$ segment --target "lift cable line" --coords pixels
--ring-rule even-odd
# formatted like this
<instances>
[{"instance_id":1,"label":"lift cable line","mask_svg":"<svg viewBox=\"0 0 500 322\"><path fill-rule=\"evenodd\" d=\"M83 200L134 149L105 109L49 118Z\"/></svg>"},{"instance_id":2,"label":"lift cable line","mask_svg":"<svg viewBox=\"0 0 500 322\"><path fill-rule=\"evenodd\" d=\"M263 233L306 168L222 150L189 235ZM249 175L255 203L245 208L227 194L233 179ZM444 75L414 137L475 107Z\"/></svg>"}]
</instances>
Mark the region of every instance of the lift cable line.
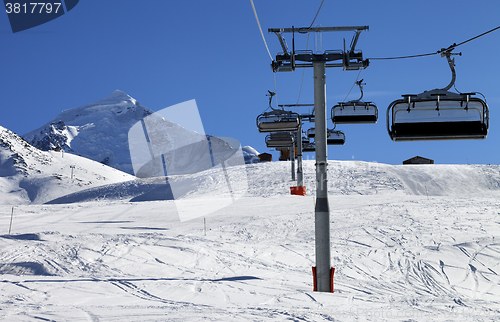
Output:
<instances>
[{"instance_id":1,"label":"lift cable line","mask_svg":"<svg viewBox=\"0 0 500 322\"><path fill-rule=\"evenodd\" d=\"M299 104L300 99L302 90L305 73L305 67L303 70L302 76L301 83L299 91L298 99L297 100L297 104ZM324 0L323 0L314 18L309 27L309 29L312 27L321 9L324 2ZM306 46L306 52L308 49L310 34L308 33L307 41Z\"/></svg>"},{"instance_id":2,"label":"lift cable line","mask_svg":"<svg viewBox=\"0 0 500 322\"><path fill-rule=\"evenodd\" d=\"M497 27L492 29L488 31L476 36L469 39L458 44L455 43L447 48L443 48L436 52L432 53L414 55L402 56L393 57L373 58L367 58L370 60L393 60L400 59L417 58L422 57L431 56L439 54L442 54L446 52L450 52L457 47L458 47L471 41L477 39L481 37L497 30L500 29L500 26Z\"/></svg>"},{"instance_id":3,"label":"lift cable line","mask_svg":"<svg viewBox=\"0 0 500 322\"><path fill-rule=\"evenodd\" d=\"M357 76L356 80L352 86L350 90L344 100L344 102L345 102L356 85L360 85L362 81L358 84L358 80L363 69L360 69L360 70ZM360 100L362 98L361 96Z\"/></svg>"},{"instance_id":4,"label":"lift cable line","mask_svg":"<svg viewBox=\"0 0 500 322\"><path fill-rule=\"evenodd\" d=\"M273 58L271 54L264 36L260 23L256 10L254 5L253 0L250 0L251 5L256 19L257 24L261 34L263 40L268 53L272 61L273 59Z\"/></svg>"},{"instance_id":5,"label":"lift cable line","mask_svg":"<svg viewBox=\"0 0 500 322\"><path fill-rule=\"evenodd\" d=\"M469 42L476 39L481 37L485 35L495 31L499 29L500 29L500 26L497 27L492 29L479 35L462 42L458 44L454 44L450 46L450 47L446 49L446 51L450 51L457 47ZM444 50L442 50L438 53L440 53Z\"/></svg>"},{"instance_id":6,"label":"lift cable line","mask_svg":"<svg viewBox=\"0 0 500 322\"><path fill-rule=\"evenodd\" d=\"M302 75L301 84L299 90L298 98L297 100L297 104L299 104L300 99L303 86L303 84L305 73L305 69L304 67ZM306 52L308 49L309 42L309 38L310 34L308 32L308 36L306 46Z\"/></svg>"},{"instance_id":7,"label":"lift cable line","mask_svg":"<svg viewBox=\"0 0 500 322\"><path fill-rule=\"evenodd\" d=\"M417 58L422 57L435 55L439 53L440 52L436 52L434 53L421 54L415 55L403 56L393 57L375 58L367 58L370 60L395 60L400 59Z\"/></svg>"},{"instance_id":8,"label":"lift cable line","mask_svg":"<svg viewBox=\"0 0 500 322\"><path fill-rule=\"evenodd\" d=\"M324 2L324 0L323 0L314 18L309 27L309 29L312 27L321 9Z\"/></svg>"},{"instance_id":9,"label":"lift cable line","mask_svg":"<svg viewBox=\"0 0 500 322\"><path fill-rule=\"evenodd\" d=\"M257 24L261 35L264 42L265 46L270 58L274 63L274 60L271 54L264 36L260 23L256 10L254 5L253 0L250 0L250 1ZM274 72L274 94L276 103L277 106L278 104L278 100L276 95L275 94L276 92L277 94L276 75Z\"/></svg>"}]
</instances>

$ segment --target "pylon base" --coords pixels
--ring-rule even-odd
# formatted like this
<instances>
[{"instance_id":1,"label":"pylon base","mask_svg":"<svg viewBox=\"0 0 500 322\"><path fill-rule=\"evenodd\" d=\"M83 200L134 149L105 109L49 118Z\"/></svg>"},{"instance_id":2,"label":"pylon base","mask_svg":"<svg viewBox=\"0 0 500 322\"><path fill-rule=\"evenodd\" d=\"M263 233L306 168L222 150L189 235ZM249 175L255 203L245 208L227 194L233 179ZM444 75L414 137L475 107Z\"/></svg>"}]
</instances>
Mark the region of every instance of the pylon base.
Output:
<instances>
[{"instance_id":1,"label":"pylon base","mask_svg":"<svg viewBox=\"0 0 500 322\"><path fill-rule=\"evenodd\" d=\"M312 267L313 277L313 291L316 292L317 290L317 281L316 270L316 266ZM335 268L331 267L330 272L331 276L331 281L330 292L333 293L334 293L334 276Z\"/></svg>"},{"instance_id":2,"label":"pylon base","mask_svg":"<svg viewBox=\"0 0 500 322\"><path fill-rule=\"evenodd\" d=\"M306 187L304 186L297 186L295 187L290 187L291 194L294 195L298 195L305 196L306 194Z\"/></svg>"}]
</instances>

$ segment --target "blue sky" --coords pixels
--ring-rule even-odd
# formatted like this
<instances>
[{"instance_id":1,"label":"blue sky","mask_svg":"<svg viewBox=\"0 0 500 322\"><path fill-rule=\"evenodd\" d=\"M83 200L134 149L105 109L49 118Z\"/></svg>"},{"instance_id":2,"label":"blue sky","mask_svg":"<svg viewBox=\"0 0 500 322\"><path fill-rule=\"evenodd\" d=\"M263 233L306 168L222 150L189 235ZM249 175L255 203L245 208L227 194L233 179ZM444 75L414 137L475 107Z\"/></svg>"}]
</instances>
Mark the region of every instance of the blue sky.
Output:
<instances>
[{"instance_id":1,"label":"blue sky","mask_svg":"<svg viewBox=\"0 0 500 322\"><path fill-rule=\"evenodd\" d=\"M38 27L14 34L10 30L7 14L0 14L0 67L1 125L19 134L24 134L48 122L63 110L89 103L120 89L154 111L192 99L196 99L206 133L216 136L233 137L261 152L271 152L264 144L265 134L258 134L254 119L267 108L267 90L274 90L274 81L269 58L257 26L250 2L243 0L206 1L126 0L82 0L73 10L61 17ZM392 142L386 132L385 113L388 105L402 94L419 93L448 85L451 75L446 59L436 55L417 59L374 61L359 76L366 82L364 100L374 102L379 108L378 124L336 126L348 137L345 146L328 148L328 159L374 161L398 165L405 159L418 155L434 159L438 164L453 163L499 164L500 157L498 146L500 142L498 106L500 102L499 74L500 68L496 58L500 45L500 30L455 49L463 55L456 56L457 88L463 92L477 91L484 94L490 109L490 131L487 139L479 141ZM500 3L496 0L467 1L463 0L383 1L360 0L355 2L326 0L314 25L329 26L369 25L370 31L362 31L357 47L362 50L365 58L398 56L429 53L468 39L500 25ZM309 27L322 1L254 1L272 56L281 51L277 37L267 33L267 27ZM359 73L330 67L327 71L327 111L339 101L343 101ZM276 73L278 100L279 104L297 103L303 71L299 68L294 73ZM343 49L343 38L350 44L353 32L323 33L322 50ZM313 86L312 69L306 69L300 103L313 103ZM296 36L296 49L305 49L307 36ZM359 91L354 88L349 99L358 99ZM310 38L309 49L314 47L314 37ZM306 158L315 158L311 152ZM276 160L278 153L272 152Z\"/></svg>"}]
</instances>

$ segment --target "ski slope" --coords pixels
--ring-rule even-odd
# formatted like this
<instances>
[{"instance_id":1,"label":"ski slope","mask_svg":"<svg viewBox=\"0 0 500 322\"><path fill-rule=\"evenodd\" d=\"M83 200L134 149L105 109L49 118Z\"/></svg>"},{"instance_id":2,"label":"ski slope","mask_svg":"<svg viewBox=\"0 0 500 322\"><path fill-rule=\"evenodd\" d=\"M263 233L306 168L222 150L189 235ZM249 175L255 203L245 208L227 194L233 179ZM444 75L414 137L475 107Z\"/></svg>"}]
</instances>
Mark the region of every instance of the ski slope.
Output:
<instances>
[{"instance_id":1,"label":"ski slope","mask_svg":"<svg viewBox=\"0 0 500 322\"><path fill-rule=\"evenodd\" d=\"M131 180L135 177L105 165L86 158L62 152L48 151L42 151L32 146L19 136L11 131L0 126L0 205L41 204L72 192L80 191L92 187Z\"/></svg>"},{"instance_id":2,"label":"ski slope","mask_svg":"<svg viewBox=\"0 0 500 322\"><path fill-rule=\"evenodd\" d=\"M249 164L232 169L245 174L248 190L241 199L209 216L181 222L176 212L175 201L161 195L162 184L149 180L128 181L79 191L51 204L26 204L15 206L11 232L8 236L12 206L0 205L0 228L5 231L0 237L0 270L2 274L0 300L0 319L7 321L206 321L497 321L500 317L500 204L499 199L500 167L487 165L430 165L400 166L350 161L328 161L331 219L332 265L335 269L335 293L313 293L311 267L315 264L314 243L314 161L305 161L304 168L308 196L290 196L290 162ZM226 182L214 180L210 170L191 176L181 176L169 179L188 183L197 182L183 198L202 198L215 201Z\"/></svg>"}]
</instances>

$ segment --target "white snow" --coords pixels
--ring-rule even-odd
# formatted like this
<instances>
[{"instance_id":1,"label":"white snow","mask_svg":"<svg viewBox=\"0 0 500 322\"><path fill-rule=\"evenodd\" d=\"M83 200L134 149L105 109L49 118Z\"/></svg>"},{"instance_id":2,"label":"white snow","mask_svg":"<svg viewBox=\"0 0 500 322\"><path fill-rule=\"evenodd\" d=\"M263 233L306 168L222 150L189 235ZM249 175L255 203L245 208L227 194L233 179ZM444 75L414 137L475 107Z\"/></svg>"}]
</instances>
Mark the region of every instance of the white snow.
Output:
<instances>
[{"instance_id":1,"label":"white snow","mask_svg":"<svg viewBox=\"0 0 500 322\"><path fill-rule=\"evenodd\" d=\"M47 152L41 151L33 147L16 134L0 126L0 205L14 205L36 203L43 203L70 193L93 187L131 180L135 177L97 162L71 154L51 151Z\"/></svg>"},{"instance_id":2,"label":"white snow","mask_svg":"<svg viewBox=\"0 0 500 322\"><path fill-rule=\"evenodd\" d=\"M5 232L0 237L0 270L2 274L0 300L0 319L11 321L305 321L498 321L500 313L500 167L485 165L432 165L398 166L361 162L339 162L330 160L328 177L331 224L332 265L335 269L335 294L313 292L311 267L315 264L314 241L314 203L315 181L314 161L304 161L304 168L307 196L290 196L290 162L259 163L229 168L233 171L245 171L248 187L246 195L234 203L207 217L180 222L174 201L161 194L160 178L119 183L81 191L66 200L66 204L27 204L15 206L11 234L7 236L12 206L0 206L0 228ZM186 182L185 200L192 198L204 199L209 207L213 205L225 183L213 179L211 169L194 175L168 178L179 183Z\"/></svg>"}]
</instances>

